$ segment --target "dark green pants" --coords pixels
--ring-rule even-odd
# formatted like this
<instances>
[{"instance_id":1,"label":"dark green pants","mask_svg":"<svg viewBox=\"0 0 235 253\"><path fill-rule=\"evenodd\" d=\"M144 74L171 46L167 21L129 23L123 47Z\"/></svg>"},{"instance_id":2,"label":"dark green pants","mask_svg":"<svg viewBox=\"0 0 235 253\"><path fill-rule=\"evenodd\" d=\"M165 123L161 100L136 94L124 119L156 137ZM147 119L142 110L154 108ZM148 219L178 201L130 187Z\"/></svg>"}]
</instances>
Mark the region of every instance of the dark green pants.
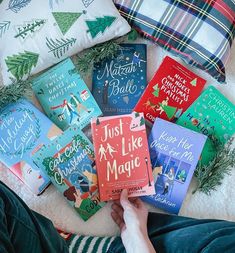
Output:
<instances>
[{"instance_id":1,"label":"dark green pants","mask_svg":"<svg viewBox=\"0 0 235 253\"><path fill-rule=\"evenodd\" d=\"M164 214L149 213L148 228L150 238L157 252L191 253L198 252L209 253L207 252L220 253L235 252L235 223L231 222L215 220L199 220L175 216L163 215ZM63 253L68 252L68 247L65 241L59 235L53 225L48 219L37 213L30 210L20 198L6 186L0 182L0 253L14 253ZM109 252L114 253L125 252L121 239L118 236L111 245Z\"/></svg>"}]
</instances>

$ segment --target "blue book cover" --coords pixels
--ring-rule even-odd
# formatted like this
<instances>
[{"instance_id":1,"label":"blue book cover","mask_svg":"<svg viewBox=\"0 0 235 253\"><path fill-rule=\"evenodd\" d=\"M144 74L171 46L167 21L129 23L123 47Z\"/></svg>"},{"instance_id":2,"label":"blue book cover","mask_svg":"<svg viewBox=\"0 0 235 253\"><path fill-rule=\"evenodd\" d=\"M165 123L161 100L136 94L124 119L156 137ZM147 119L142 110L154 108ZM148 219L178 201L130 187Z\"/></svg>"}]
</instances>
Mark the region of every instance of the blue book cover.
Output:
<instances>
[{"instance_id":1,"label":"blue book cover","mask_svg":"<svg viewBox=\"0 0 235 253\"><path fill-rule=\"evenodd\" d=\"M72 125L62 134L55 139L49 144L42 147L39 151L34 154L33 159L36 164L50 177L51 181L55 186L63 195L68 202L84 221L88 220L93 215L105 205L105 203L100 201L99 190L98 192L97 176L94 158L94 152L92 144L76 125Z\"/></svg>"},{"instance_id":2,"label":"blue book cover","mask_svg":"<svg viewBox=\"0 0 235 253\"><path fill-rule=\"evenodd\" d=\"M190 130L159 118L157 118L149 136L149 141L150 157L152 165L156 194L154 195L143 197L143 200L153 205L170 213L178 214L186 194L195 169L200 158L201 153L207 138L205 135Z\"/></svg>"},{"instance_id":3,"label":"blue book cover","mask_svg":"<svg viewBox=\"0 0 235 253\"><path fill-rule=\"evenodd\" d=\"M44 145L48 144L51 140L61 134L61 130L57 127L43 114L32 104L24 99L22 99L17 102L11 103L0 111L0 160L33 191L37 195L41 193L46 188L50 182L49 178L35 165L32 159L33 154Z\"/></svg>"},{"instance_id":4,"label":"blue book cover","mask_svg":"<svg viewBox=\"0 0 235 253\"><path fill-rule=\"evenodd\" d=\"M146 78L146 44L121 44L121 48L115 56L99 63L94 66L92 88L92 92L104 115L109 116L124 114L130 114L141 96L145 90L147 81Z\"/></svg>"},{"instance_id":5,"label":"blue book cover","mask_svg":"<svg viewBox=\"0 0 235 253\"><path fill-rule=\"evenodd\" d=\"M70 125L75 124L82 129L89 124L92 117L96 117L101 115L102 113L100 109L92 95L87 86L81 77L77 72L75 66L69 57L68 58L50 69L44 73L33 80L33 88L34 92L45 112L52 121L59 127L63 130L67 129Z\"/></svg>"}]
</instances>

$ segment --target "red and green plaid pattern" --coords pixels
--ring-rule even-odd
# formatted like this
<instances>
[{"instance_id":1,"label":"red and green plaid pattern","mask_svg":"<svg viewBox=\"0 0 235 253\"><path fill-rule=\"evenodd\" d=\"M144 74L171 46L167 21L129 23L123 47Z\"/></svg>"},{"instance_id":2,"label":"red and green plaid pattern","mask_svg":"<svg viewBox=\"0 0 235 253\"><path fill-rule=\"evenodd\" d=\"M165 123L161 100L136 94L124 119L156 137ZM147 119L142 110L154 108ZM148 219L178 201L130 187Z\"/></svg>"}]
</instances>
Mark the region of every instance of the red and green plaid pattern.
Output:
<instances>
[{"instance_id":1,"label":"red and green plaid pattern","mask_svg":"<svg viewBox=\"0 0 235 253\"><path fill-rule=\"evenodd\" d=\"M217 80L220 82L225 82L225 65L229 57L232 43L235 35L235 0L229 0L169 0L114 0L114 1L122 16L126 18L130 25L145 36L175 55L180 57L189 64L197 67L206 71Z\"/></svg>"}]
</instances>

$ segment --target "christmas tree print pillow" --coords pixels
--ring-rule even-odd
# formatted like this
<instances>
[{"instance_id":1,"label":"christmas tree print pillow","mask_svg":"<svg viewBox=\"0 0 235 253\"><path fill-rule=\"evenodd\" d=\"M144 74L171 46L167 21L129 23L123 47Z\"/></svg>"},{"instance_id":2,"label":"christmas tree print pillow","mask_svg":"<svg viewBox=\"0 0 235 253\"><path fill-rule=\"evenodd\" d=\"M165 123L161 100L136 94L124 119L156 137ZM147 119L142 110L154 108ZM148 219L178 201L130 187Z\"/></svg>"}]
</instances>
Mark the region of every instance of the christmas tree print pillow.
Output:
<instances>
[{"instance_id":1,"label":"christmas tree print pillow","mask_svg":"<svg viewBox=\"0 0 235 253\"><path fill-rule=\"evenodd\" d=\"M67 57L76 54L84 49L106 41L123 35L130 31L130 27L123 17L122 18L111 0L39 0L0 0L0 67L2 74L3 84L7 85L11 83L13 79L19 81L39 72L61 61Z\"/></svg>"}]
</instances>

